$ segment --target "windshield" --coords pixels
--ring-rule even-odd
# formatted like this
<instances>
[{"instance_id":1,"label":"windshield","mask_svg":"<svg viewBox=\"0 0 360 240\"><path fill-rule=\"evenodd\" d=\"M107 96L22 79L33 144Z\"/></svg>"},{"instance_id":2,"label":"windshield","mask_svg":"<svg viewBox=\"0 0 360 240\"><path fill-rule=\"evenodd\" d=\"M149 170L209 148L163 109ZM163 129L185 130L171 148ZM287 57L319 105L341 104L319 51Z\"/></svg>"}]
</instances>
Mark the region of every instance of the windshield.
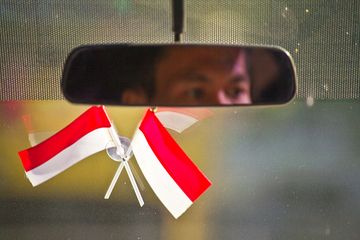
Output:
<instances>
[{"instance_id":1,"label":"windshield","mask_svg":"<svg viewBox=\"0 0 360 240\"><path fill-rule=\"evenodd\" d=\"M109 43L172 43L170 1L133 1L129 0L101 1L0 1L0 160L0 239L76 239L80 238L99 239L319 239L358 239L360 216L360 165L358 159L360 154L359 101L360 90L359 75L360 66L359 35L360 10L358 1L271 1L265 0L247 1L186 1L186 31L183 36L183 42L198 43L274 45L288 50L294 59L298 77L298 91L294 101L284 106L212 108L213 116L200 121L180 134L169 130L172 137L211 181L213 185L176 221L160 202L144 178L133 157L130 162L145 202L140 208L127 175L122 173L110 198L105 201L104 196L119 163L111 160L104 151L87 158L44 184L33 188L26 177L17 152L29 147L34 138L47 138L70 123L90 106L73 105L65 101L60 90L60 79L65 58L74 47L86 44ZM146 108L107 107L108 113L121 135L131 138Z\"/></svg>"}]
</instances>

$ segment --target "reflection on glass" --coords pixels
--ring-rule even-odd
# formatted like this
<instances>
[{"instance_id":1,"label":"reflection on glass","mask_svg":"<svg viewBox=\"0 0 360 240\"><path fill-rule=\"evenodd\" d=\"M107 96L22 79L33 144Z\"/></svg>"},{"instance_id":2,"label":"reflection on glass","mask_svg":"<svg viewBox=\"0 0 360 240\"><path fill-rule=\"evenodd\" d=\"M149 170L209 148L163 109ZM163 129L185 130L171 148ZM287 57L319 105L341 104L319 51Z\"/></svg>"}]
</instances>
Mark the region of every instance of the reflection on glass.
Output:
<instances>
[{"instance_id":1,"label":"reflection on glass","mask_svg":"<svg viewBox=\"0 0 360 240\"><path fill-rule=\"evenodd\" d=\"M89 46L81 47L73 51L65 67L63 81L63 90L65 95L70 101L103 104L144 105L167 105L176 106L211 105L215 106L226 105L277 104L288 102L293 96L295 91L295 83L294 70L289 56L284 52L278 49L271 48L227 46L191 45L161 45L135 46L112 45L108 46Z\"/></svg>"}]
</instances>

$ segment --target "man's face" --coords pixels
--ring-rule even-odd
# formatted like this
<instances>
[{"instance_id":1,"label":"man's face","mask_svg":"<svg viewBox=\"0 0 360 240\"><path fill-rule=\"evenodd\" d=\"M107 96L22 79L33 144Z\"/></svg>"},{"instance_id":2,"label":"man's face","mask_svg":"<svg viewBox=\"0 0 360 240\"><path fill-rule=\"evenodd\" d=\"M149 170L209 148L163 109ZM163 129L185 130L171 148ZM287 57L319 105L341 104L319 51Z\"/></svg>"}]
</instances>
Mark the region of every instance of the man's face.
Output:
<instances>
[{"instance_id":1,"label":"man's face","mask_svg":"<svg viewBox=\"0 0 360 240\"><path fill-rule=\"evenodd\" d=\"M246 55L244 51L238 48L194 47L188 48L176 47L165 50L163 55L155 66L155 95L152 102L156 104L177 105L204 105L239 104L251 104L250 81L246 63Z\"/></svg>"}]
</instances>

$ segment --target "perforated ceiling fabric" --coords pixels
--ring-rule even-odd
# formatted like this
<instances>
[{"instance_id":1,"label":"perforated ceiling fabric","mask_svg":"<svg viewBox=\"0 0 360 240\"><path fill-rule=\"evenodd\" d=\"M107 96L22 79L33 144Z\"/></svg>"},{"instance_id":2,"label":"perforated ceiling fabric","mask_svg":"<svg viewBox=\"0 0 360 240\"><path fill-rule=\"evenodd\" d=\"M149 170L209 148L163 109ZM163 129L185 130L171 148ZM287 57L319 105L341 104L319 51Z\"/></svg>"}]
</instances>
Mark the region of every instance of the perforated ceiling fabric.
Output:
<instances>
[{"instance_id":1,"label":"perforated ceiling fabric","mask_svg":"<svg viewBox=\"0 0 360 240\"><path fill-rule=\"evenodd\" d=\"M190 43L237 44L246 45L275 45L287 49L293 57L297 69L298 79L298 87L297 98L309 98L331 100L359 99L360 93L360 3L356 0L282 1L266 0L227 1L202 0L200 1L185 1L186 17L186 31L183 36L183 42ZM60 81L63 65L67 55L75 47L86 44L121 43L127 42L136 43L168 43L173 41L170 0L145 1L117 0L84 0L20 1L0 0L0 100L59 100L63 98L60 88Z\"/></svg>"}]
</instances>

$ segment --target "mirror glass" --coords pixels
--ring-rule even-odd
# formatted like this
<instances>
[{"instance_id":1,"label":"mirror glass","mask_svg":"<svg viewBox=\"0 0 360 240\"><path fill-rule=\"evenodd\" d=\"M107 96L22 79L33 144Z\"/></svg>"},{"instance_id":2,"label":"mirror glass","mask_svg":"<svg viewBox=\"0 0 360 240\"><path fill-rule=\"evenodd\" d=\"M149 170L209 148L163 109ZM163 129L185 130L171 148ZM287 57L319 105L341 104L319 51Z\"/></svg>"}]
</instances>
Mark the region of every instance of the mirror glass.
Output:
<instances>
[{"instance_id":1,"label":"mirror glass","mask_svg":"<svg viewBox=\"0 0 360 240\"><path fill-rule=\"evenodd\" d=\"M282 104L291 100L295 93L295 73L293 64L288 54L283 50L277 48L233 46L197 45L171 44L173 45L107 45L85 46L77 48L71 52L65 64L62 82L62 89L65 97L71 102L78 103L121 105L156 106L205 106Z\"/></svg>"}]
</instances>

